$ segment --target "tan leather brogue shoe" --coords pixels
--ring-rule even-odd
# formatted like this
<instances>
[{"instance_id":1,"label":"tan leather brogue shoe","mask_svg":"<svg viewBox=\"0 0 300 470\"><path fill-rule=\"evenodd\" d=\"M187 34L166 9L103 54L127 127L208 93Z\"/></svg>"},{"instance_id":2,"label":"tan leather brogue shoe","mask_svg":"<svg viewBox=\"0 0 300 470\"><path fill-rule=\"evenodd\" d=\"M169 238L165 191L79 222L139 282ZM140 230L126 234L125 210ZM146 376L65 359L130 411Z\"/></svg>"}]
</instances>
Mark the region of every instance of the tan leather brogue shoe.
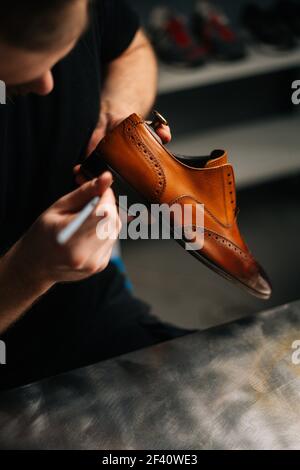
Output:
<instances>
[{"instance_id":1,"label":"tan leather brogue shoe","mask_svg":"<svg viewBox=\"0 0 300 470\"><path fill-rule=\"evenodd\" d=\"M150 204L167 204L171 206L175 203L182 204L204 204L204 243L202 247L190 252L206 265L227 279L236 282L255 296L265 299L271 296L271 286L265 273L253 257L242 238L237 225L237 213L234 171L228 160L226 152L217 149L205 157L186 157L173 154L163 145L154 131L140 116L133 114L107 135L100 143L95 154L82 165L82 173L89 178L97 176L103 171L103 161L119 178Z\"/></svg>"}]
</instances>

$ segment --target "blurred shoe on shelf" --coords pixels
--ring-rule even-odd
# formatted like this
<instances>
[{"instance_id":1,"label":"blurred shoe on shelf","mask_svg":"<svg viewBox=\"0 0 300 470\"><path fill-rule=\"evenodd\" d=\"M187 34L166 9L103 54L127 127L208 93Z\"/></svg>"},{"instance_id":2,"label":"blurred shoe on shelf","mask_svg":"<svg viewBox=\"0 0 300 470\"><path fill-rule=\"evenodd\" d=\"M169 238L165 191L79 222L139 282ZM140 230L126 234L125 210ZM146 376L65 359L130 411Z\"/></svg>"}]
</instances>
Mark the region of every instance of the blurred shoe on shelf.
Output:
<instances>
[{"instance_id":1,"label":"blurred shoe on shelf","mask_svg":"<svg viewBox=\"0 0 300 470\"><path fill-rule=\"evenodd\" d=\"M231 61L243 59L246 55L246 46L240 34L232 25L229 19L222 11L217 8L210 2L206 0L196 0L195 9L192 20L193 29L196 36L206 47L214 58L216 58L220 60Z\"/></svg>"},{"instance_id":2,"label":"blurred shoe on shelf","mask_svg":"<svg viewBox=\"0 0 300 470\"><path fill-rule=\"evenodd\" d=\"M242 16L242 23L250 33L256 41L265 45L273 46L275 48L279 50L289 50L295 48L296 42L292 31L283 18L278 13L274 7L268 8L263 8L256 4L250 4L245 7ZM284 4L289 3L284 0Z\"/></svg>"},{"instance_id":3,"label":"blurred shoe on shelf","mask_svg":"<svg viewBox=\"0 0 300 470\"><path fill-rule=\"evenodd\" d=\"M183 16L166 7L155 7L151 14L148 28L151 39L158 56L164 62L173 65L181 65L191 67L195 67L203 65L206 61L207 57L207 52L204 46L198 44L191 33L187 19Z\"/></svg>"}]
</instances>

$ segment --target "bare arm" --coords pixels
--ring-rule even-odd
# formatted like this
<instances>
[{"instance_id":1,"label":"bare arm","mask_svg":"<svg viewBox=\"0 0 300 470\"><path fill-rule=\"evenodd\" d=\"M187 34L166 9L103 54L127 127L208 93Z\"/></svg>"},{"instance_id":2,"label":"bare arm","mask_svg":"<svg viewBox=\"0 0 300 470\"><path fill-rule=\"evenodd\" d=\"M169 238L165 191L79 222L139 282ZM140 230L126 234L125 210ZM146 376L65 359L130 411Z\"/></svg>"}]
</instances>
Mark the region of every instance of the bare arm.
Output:
<instances>
[{"instance_id":1,"label":"bare arm","mask_svg":"<svg viewBox=\"0 0 300 470\"><path fill-rule=\"evenodd\" d=\"M139 30L128 49L119 57L108 65L106 78L102 94L101 105L101 112L98 125L92 137L88 149L87 156L93 151L108 130L112 128L124 119L134 112L140 114L144 117L148 114L154 102L157 89L157 62L151 45L142 30Z\"/></svg>"},{"instance_id":2,"label":"bare arm","mask_svg":"<svg viewBox=\"0 0 300 470\"><path fill-rule=\"evenodd\" d=\"M107 77L102 95L102 106L116 118L119 113L119 119L122 119L132 112L137 112L144 116L147 115L153 104L156 95L157 85L157 66L156 59L151 46L143 31L139 30L130 46L120 57L109 64Z\"/></svg>"},{"instance_id":3,"label":"bare arm","mask_svg":"<svg viewBox=\"0 0 300 470\"><path fill-rule=\"evenodd\" d=\"M31 228L12 248L0 261L0 335L14 323L45 293L57 282L76 281L86 278L105 269L110 259L113 246L120 230L120 223L113 193L109 187L113 181L110 173L105 173L98 179L87 183L75 191L62 198L41 215ZM97 237L96 228L101 219L94 212L80 229L65 246L61 246L56 241L56 234L68 224L81 209L96 195L102 196L98 207L105 207L107 221L114 230L109 237L101 239Z\"/></svg>"},{"instance_id":4,"label":"bare arm","mask_svg":"<svg viewBox=\"0 0 300 470\"><path fill-rule=\"evenodd\" d=\"M45 281L37 275L33 274L29 262L26 270L26 264L25 260L18 256L19 244L16 244L4 257L0 259L0 335L11 325L16 322L19 317L24 313L51 287L51 283Z\"/></svg>"}]
</instances>

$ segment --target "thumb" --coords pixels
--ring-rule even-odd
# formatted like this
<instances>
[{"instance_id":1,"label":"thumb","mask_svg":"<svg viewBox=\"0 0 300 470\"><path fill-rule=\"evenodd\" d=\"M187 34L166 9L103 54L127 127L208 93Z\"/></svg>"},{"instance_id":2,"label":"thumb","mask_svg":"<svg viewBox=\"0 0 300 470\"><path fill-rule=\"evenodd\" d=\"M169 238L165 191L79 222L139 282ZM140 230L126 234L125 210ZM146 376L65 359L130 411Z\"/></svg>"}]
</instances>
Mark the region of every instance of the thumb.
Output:
<instances>
[{"instance_id":1,"label":"thumb","mask_svg":"<svg viewBox=\"0 0 300 470\"><path fill-rule=\"evenodd\" d=\"M97 147L98 145L105 135L105 128L101 127L98 127L93 133L88 144L88 146L86 152L86 157L90 156L94 151Z\"/></svg>"},{"instance_id":2,"label":"thumb","mask_svg":"<svg viewBox=\"0 0 300 470\"><path fill-rule=\"evenodd\" d=\"M62 198L58 201L57 206L63 211L69 211L76 212L80 210L97 195L101 197L112 184L113 180L111 172L105 172L98 178L88 182L84 184L80 187L74 191L68 194Z\"/></svg>"}]
</instances>

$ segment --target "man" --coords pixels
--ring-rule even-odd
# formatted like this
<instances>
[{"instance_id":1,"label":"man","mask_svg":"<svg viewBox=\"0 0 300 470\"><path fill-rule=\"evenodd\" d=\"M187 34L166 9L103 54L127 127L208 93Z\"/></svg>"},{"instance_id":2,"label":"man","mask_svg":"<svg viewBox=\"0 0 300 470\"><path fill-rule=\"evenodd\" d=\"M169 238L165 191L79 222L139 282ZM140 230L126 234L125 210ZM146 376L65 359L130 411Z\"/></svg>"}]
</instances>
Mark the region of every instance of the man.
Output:
<instances>
[{"instance_id":1,"label":"man","mask_svg":"<svg viewBox=\"0 0 300 470\"><path fill-rule=\"evenodd\" d=\"M100 206L110 204L107 217L115 221L116 236L120 225L111 185L113 176L107 172L97 180L86 183L76 189L72 169L93 151L106 132L134 111L146 116L155 98L157 67L152 49L139 26L137 17L122 0L42 0L5 0L1 5L0 34L0 79L7 83L10 100L0 110L0 336L7 348L7 365L0 368L0 387L5 388L22 384L162 341L183 334L181 330L165 325L149 314L148 307L130 295L125 286L124 278L110 262L113 240L98 240L95 229L99 219L94 213L67 245L61 248L55 241L57 233L96 195L101 196ZM166 142L170 139L170 129L162 127L157 131Z\"/></svg>"}]
</instances>

